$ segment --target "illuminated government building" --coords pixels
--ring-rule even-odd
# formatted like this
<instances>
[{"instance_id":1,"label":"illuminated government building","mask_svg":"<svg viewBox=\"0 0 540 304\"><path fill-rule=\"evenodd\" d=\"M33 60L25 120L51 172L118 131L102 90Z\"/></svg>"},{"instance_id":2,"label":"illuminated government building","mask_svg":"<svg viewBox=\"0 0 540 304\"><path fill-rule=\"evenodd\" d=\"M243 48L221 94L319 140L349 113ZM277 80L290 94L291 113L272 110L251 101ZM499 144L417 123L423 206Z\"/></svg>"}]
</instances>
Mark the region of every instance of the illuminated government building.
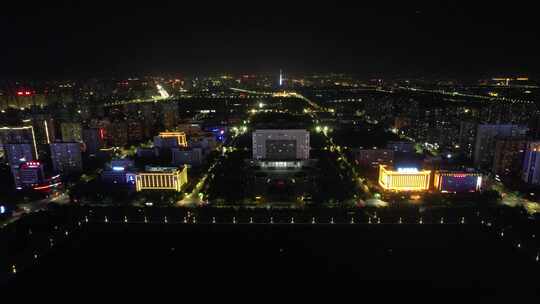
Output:
<instances>
[{"instance_id":1,"label":"illuminated government building","mask_svg":"<svg viewBox=\"0 0 540 304\"><path fill-rule=\"evenodd\" d=\"M187 166L185 166L181 169L176 167L151 167L147 166L145 172L138 173L136 177L136 191L151 190L173 190L178 192L181 191L182 186L186 184L188 180L187 173Z\"/></svg>"},{"instance_id":2,"label":"illuminated government building","mask_svg":"<svg viewBox=\"0 0 540 304\"><path fill-rule=\"evenodd\" d=\"M483 179L481 173L464 172L436 171L434 177L434 188L439 191L443 193L475 192L482 190L482 181Z\"/></svg>"},{"instance_id":3,"label":"illuminated government building","mask_svg":"<svg viewBox=\"0 0 540 304\"><path fill-rule=\"evenodd\" d=\"M260 160L305 160L309 159L310 140L309 132L304 129L261 129L253 132L253 159Z\"/></svg>"},{"instance_id":4,"label":"illuminated government building","mask_svg":"<svg viewBox=\"0 0 540 304\"><path fill-rule=\"evenodd\" d=\"M300 197L309 192L314 188L314 169L315 159L310 159L310 132L304 129L257 129L252 134L253 144L252 148L253 158L245 161L251 170L249 170L250 180L249 190L254 193L255 197L272 200L280 200L289 199L292 197Z\"/></svg>"},{"instance_id":5,"label":"illuminated government building","mask_svg":"<svg viewBox=\"0 0 540 304\"><path fill-rule=\"evenodd\" d=\"M385 190L404 191L424 191L429 189L431 171L427 170L423 170L421 171L416 168L403 168L391 169L385 165L379 165L379 183Z\"/></svg>"},{"instance_id":6,"label":"illuminated government building","mask_svg":"<svg viewBox=\"0 0 540 304\"><path fill-rule=\"evenodd\" d=\"M154 145L157 147L162 148L185 147L187 147L187 141L186 134L183 132L161 132L158 136L154 138Z\"/></svg>"}]
</instances>

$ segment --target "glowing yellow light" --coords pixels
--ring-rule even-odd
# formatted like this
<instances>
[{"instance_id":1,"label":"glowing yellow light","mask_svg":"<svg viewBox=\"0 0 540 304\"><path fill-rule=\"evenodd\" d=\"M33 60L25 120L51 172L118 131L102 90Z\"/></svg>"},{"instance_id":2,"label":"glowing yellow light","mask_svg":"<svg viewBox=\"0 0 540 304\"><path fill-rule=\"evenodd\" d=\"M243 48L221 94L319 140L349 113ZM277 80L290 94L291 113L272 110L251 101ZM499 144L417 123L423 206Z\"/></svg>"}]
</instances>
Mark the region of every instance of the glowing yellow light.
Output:
<instances>
[{"instance_id":1,"label":"glowing yellow light","mask_svg":"<svg viewBox=\"0 0 540 304\"><path fill-rule=\"evenodd\" d=\"M136 175L136 191L149 190L174 190L180 192L183 185L187 184L187 168L186 166L181 170L177 170L170 172L142 172Z\"/></svg>"},{"instance_id":2,"label":"glowing yellow light","mask_svg":"<svg viewBox=\"0 0 540 304\"><path fill-rule=\"evenodd\" d=\"M44 120L44 124L46 135L46 140L47 144L50 144L50 138L48 129L48 125L46 120Z\"/></svg>"},{"instance_id":3,"label":"glowing yellow light","mask_svg":"<svg viewBox=\"0 0 540 304\"><path fill-rule=\"evenodd\" d=\"M388 170L385 165L380 165L379 174L379 183L383 188L387 190L404 191L424 191L429 189L429 184L431 171L427 170L420 171L406 170L402 170L398 171Z\"/></svg>"},{"instance_id":4,"label":"glowing yellow light","mask_svg":"<svg viewBox=\"0 0 540 304\"><path fill-rule=\"evenodd\" d=\"M160 132L159 135L159 137L164 138L176 138L179 146L187 147L187 143L186 134L183 132Z\"/></svg>"}]
</instances>

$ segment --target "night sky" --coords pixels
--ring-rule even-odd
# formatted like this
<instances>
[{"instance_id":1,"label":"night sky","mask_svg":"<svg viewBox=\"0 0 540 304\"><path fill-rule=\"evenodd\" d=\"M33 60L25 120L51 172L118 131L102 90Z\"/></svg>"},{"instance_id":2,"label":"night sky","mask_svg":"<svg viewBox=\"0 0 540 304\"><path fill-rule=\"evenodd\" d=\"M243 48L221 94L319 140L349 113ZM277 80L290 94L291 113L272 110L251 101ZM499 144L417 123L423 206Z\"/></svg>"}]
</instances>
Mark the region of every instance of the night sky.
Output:
<instances>
[{"instance_id":1,"label":"night sky","mask_svg":"<svg viewBox=\"0 0 540 304\"><path fill-rule=\"evenodd\" d=\"M292 1L238 2L234 4L218 4L207 1L177 1L173 4L162 1L146 1L147 7L138 6L136 1L115 3L88 1L83 5L50 4L45 0L40 4L23 3L19 6L2 9L0 13L0 30L2 42L0 49L0 77L7 79L46 79L117 75L130 75L136 73L174 73L180 75L196 73L245 72L273 72L281 68L290 72L322 72L331 71L356 73L362 76L394 76L405 75L420 76L479 77L522 74L540 75L539 42L539 27L535 19L538 10L527 2L511 1L502 6L491 1L482 1L485 6L464 1L443 1L438 3L403 1L408 4L378 1L368 4L334 4L329 1L319 4L314 1L291 4Z\"/></svg>"}]
</instances>

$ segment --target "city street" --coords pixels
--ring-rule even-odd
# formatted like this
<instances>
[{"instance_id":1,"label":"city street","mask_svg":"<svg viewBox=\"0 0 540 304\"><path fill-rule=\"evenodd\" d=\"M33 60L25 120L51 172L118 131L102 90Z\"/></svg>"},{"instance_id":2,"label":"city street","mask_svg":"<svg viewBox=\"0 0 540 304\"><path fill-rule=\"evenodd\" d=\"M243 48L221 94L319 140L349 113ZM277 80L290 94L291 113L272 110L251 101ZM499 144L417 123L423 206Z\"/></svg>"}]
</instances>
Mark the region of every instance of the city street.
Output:
<instances>
[{"instance_id":1,"label":"city street","mask_svg":"<svg viewBox=\"0 0 540 304\"><path fill-rule=\"evenodd\" d=\"M69 203L69 196L62 192L61 194L52 198L48 198L40 200L27 203L20 204L18 209L21 209L14 212L11 217L1 222L2 227L10 224L11 223L15 222L23 216L39 211L43 210L47 210L48 204L53 202L59 204L65 204Z\"/></svg>"}]
</instances>

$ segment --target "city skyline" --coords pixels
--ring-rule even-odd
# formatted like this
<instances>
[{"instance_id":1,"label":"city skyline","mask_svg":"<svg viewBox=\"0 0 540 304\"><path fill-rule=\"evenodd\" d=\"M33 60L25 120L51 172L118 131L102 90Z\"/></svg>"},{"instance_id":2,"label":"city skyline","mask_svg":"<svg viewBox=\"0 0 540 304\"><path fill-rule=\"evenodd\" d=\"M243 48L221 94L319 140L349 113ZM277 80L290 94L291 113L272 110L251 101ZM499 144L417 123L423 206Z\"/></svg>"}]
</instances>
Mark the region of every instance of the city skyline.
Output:
<instances>
[{"instance_id":1,"label":"city skyline","mask_svg":"<svg viewBox=\"0 0 540 304\"><path fill-rule=\"evenodd\" d=\"M241 297L253 290L250 284L266 289L252 300L292 287L305 297L313 294L310 279L323 283L344 279L356 286L357 299L390 294L403 303L405 289L416 301L434 291L432 301L451 294L463 302L476 300L460 294L469 291L482 300L507 293L512 300L539 296L540 241L540 64L536 10L522 3L470 3L463 1L348 3L154 2L143 5L134 2L42 3L11 3L0 11L0 32L4 43L0 51L0 283L9 292L60 295L77 290L77 295L105 293L104 288L127 296L159 286L158 296L166 289L201 296L216 296L223 302L224 293ZM324 286L336 296L347 290L343 284L337 290Z\"/></svg>"}]
</instances>

